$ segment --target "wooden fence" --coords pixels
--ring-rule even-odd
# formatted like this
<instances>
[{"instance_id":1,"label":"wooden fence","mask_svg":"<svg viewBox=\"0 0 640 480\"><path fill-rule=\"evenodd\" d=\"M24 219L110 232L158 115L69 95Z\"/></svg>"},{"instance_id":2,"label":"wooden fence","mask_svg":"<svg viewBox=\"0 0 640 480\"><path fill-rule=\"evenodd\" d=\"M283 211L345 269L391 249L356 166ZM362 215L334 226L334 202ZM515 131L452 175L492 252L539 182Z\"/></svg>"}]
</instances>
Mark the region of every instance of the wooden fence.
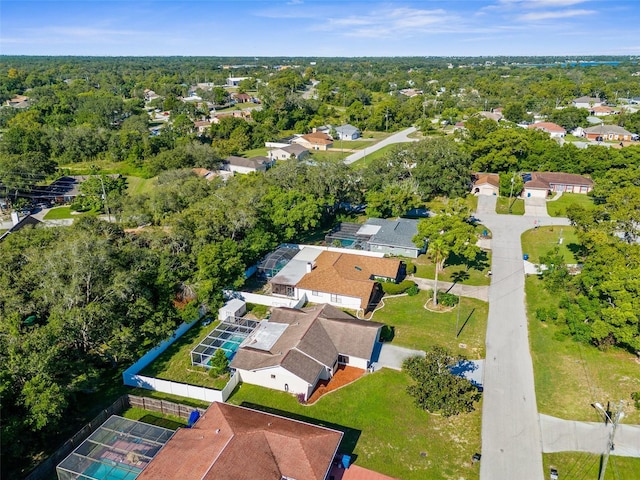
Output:
<instances>
[{"instance_id":1,"label":"wooden fence","mask_svg":"<svg viewBox=\"0 0 640 480\"><path fill-rule=\"evenodd\" d=\"M206 410L168 401L130 395L123 395L83 427L48 458L41 462L24 480L50 480L56 477L55 468L61 462L111 416L120 414L125 410L131 407L135 407L187 419L193 410L197 410L202 414Z\"/></svg>"}]
</instances>

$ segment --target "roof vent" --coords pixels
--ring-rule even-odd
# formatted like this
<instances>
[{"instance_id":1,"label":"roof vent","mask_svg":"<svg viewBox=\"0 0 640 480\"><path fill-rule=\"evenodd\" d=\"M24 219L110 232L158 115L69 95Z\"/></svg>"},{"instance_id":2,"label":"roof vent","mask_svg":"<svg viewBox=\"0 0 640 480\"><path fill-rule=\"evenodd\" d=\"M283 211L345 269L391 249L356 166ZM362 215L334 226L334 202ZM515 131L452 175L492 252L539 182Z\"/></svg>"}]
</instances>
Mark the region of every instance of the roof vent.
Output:
<instances>
[{"instance_id":1,"label":"roof vent","mask_svg":"<svg viewBox=\"0 0 640 480\"><path fill-rule=\"evenodd\" d=\"M220 428L216 429L215 433L218 434L220 433Z\"/></svg>"},{"instance_id":2,"label":"roof vent","mask_svg":"<svg viewBox=\"0 0 640 480\"><path fill-rule=\"evenodd\" d=\"M354 268L358 271L362 271L362 268L356 265Z\"/></svg>"}]
</instances>

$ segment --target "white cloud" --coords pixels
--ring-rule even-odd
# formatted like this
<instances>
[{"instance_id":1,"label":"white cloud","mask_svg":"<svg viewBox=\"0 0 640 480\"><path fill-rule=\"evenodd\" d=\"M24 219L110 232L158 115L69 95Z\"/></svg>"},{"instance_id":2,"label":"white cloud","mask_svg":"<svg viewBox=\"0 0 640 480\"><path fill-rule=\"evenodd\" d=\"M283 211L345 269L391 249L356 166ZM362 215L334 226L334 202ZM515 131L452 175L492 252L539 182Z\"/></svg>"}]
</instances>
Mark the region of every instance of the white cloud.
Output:
<instances>
[{"instance_id":1,"label":"white cloud","mask_svg":"<svg viewBox=\"0 0 640 480\"><path fill-rule=\"evenodd\" d=\"M593 10L576 9L572 10L546 11L532 12L518 16L517 19L523 21L533 21L548 20L566 18L571 18L579 16L591 15L597 13L597 12Z\"/></svg>"},{"instance_id":2,"label":"white cloud","mask_svg":"<svg viewBox=\"0 0 640 480\"><path fill-rule=\"evenodd\" d=\"M505 5L513 5L522 8L528 8L533 9L537 8L560 7L564 7L571 6L586 2L589 0L499 0L499 3Z\"/></svg>"}]
</instances>

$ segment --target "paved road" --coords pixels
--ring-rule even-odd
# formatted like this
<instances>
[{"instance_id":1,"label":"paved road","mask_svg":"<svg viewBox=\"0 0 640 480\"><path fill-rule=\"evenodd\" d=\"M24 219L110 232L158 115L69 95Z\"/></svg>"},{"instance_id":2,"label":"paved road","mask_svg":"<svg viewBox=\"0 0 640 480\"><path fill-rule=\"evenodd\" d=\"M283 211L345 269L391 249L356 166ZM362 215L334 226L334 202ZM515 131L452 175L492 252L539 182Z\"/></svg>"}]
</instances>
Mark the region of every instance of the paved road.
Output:
<instances>
[{"instance_id":1,"label":"paved road","mask_svg":"<svg viewBox=\"0 0 640 480\"><path fill-rule=\"evenodd\" d=\"M408 135L415 132L417 130L415 127L411 127L392 135L370 147L364 149L352 154L345 158L344 163L348 165L362 158L366 155L370 154L388 145L398 143L402 143L418 141L420 139L409 138Z\"/></svg>"},{"instance_id":2,"label":"paved road","mask_svg":"<svg viewBox=\"0 0 640 480\"><path fill-rule=\"evenodd\" d=\"M478 208L475 216L492 231L492 281L489 290L489 312L486 345L482 423L482 455L480 474L481 480L522 479L542 480L543 476L541 434L536 402L532 360L529 348L527 322L524 299L524 273L520 237L523 232L533 227L531 217L525 217L495 214L496 196L479 196ZM568 224L567 219L539 218L541 224Z\"/></svg>"}]
</instances>

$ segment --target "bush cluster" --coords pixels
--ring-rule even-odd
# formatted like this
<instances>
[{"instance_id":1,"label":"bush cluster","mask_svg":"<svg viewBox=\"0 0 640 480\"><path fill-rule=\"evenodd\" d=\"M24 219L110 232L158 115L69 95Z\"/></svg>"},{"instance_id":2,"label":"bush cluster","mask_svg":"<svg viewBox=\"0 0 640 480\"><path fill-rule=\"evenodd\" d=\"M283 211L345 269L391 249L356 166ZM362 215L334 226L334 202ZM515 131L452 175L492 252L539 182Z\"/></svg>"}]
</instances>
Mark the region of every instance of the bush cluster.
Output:
<instances>
[{"instance_id":1,"label":"bush cluster","mask_svg":"<svg viewBox=\"0 0 640 480\"><path fill-rule=\"evenodd\" d=\"M417 285L413 281L409 280L404 280L398 284L391 282L384 282L381 284L383 290L385 294L390 295L397 295L406 292L413 287L417 289Z\"/></svg>"},{"instance_id":2,"label":"bush cluster","mask_svg":"<svg viewBox=\"0 0 640 480\"><path fill-rule=\"evenodd\" d=\"M437 299L439 304L449 307L453 307L459 304L459 296L446 292L440 291L437 294Z\"/></svg>"}]
</instances>

